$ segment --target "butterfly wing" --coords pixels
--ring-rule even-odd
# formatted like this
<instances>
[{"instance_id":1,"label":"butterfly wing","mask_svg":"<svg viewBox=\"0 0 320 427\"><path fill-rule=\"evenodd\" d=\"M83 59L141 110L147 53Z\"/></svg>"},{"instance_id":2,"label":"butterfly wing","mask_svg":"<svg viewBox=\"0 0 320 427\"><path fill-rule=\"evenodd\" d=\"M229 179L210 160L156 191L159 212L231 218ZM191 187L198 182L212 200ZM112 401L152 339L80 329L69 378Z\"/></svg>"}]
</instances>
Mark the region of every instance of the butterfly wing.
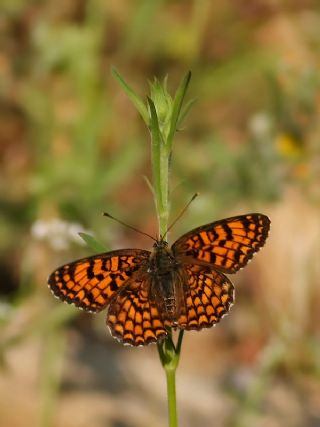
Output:
<instances>
[{"instance_id":1,"label":"butterfly wing","mask_svg":"<svg viewBox=\"0 0 320 427\"><path fill-rule=\"evenodd\" d=\"M211 269L210 267L191 264L185 264L183 268L186 280L188 286L188 290L185 294L185 312L179 316L178 326L183 329L192 329L201 330L199 329L210 327L219 321L230 309L234 300L234 288L230 280L224 274Z\"/></svg>"},{"instance_id":2,"label":"butterfly wing","mask_svg":"<svg viewBox=\"0 0 320 427\"><path fill-rule=\"evenodd\" d=\"M188 263L211 266L219 271L227 273L233 273L244 267L253 256L264 244L266 240L270 226L270 221L268 217L262 214L256 213L228 218L199 227L187 233L180 238L173 244L172 249L175 256L184 262Z\"/></svg>"},{"instance_id":3,"label":"butterfly wing","mask_svg":"<svg viewBox=\"0 0 320 427\"><path fill-rule=\"evenodd\" d=\"M54 295L66 302L89 311L96 312L100 311L108 305L113 297L138 271L146 266L150 255L149 251L137 249L126 249L113 251L81 259L62 266L53 272L48 279L49 286Z\"/></svg>"},{"instance_id":4,"label":"butterfly wing","mask_svg":"<svg viewBox=\"0 0 320 427\"><path fill-rule=\"evenodd\" d=\"M135 346L144 345L163 339L168 334L165 328L167 321L163 320L160 312L157 307L156 302L150 298L151 276L146 272L139 275L133 280L117 294L109 306L107 318L107 323L113 336L123 343Z\"/></svg>"}]
</instances>

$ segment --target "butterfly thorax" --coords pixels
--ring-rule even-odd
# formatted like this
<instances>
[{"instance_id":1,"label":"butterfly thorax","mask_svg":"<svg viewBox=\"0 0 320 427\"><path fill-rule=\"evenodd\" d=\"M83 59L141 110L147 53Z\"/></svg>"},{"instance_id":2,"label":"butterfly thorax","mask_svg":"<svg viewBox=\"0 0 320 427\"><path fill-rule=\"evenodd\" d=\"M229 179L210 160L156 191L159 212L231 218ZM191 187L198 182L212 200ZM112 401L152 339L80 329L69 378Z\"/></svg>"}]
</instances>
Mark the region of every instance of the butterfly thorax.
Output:
<instances>
[{"instance_id":1,"label":"butterfly thorax","mask_svg":"<svg viewBox=\"0 0 320 427\"><path fill-rule=\"evenodd\" d=\"M168 248L167 242L161 240L154 243L154 248L149 261L149 272L156 275L161 276L165 276L168 274L178 266L178 264L172 253Z\"/></svg>"},{"instance_id":2,"label":"butterfly thorax","mask_svg":"<svg viewBox=\"0 0 320 427\"><path fill-rule=\"evenodd\" d=\"M177 277L180 264L176 258L173 255L170 249L168 249L168 244L163 240L155 242L154 249L149 260L148 271L152 279L150 293L156 304L160 309L162 313L165 313L165 317L173 323L178 317L179 308L177 302L177 292L180 292L177 288Z\"/></svg>"}]
</instances>

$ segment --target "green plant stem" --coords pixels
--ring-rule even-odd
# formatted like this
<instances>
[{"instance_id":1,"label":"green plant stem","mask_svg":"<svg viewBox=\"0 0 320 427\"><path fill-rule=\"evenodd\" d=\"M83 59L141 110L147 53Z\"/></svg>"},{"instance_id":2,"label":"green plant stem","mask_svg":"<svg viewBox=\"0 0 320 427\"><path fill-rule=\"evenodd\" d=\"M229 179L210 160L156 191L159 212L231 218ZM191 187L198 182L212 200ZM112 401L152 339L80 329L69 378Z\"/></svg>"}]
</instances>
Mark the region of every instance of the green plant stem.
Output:
<instances>
[{"instance_id":1,"label":"green plant stem","mask_svg":"<svg viewBox=\"0 0 320 427\"><path fill-rule=\"evenodd\" d=\"M159 227L159 234L160 238L166 238L166 234L168 229L169 207L169 178L171 155L173 139L175 133L178 125L184 98L190 80L191 74L187 73L179 86L172 104L172 107L169 127L166 128L158 114L161 110L160 105L155 104L155 99L148 98L148 102L150 117L149 127L151 134L152 141L151 146L151 156L154 194ZM176 396L176 371L179 361L183 335L183 331L180 331L178 340L176 346L173 341L171 328L169 329L167 337L157 345L160 359L166 373L169 427L178 427ZM166 113L164 117L168 117Z\"/></svg>"},{"instance_id":2,"label":"green plant stem","mask_svg":"<svg viewBox=\"0 0 320 427\"><path fill-rule=\"evenodd\" d=\"M169 427L178 427L177 413L176 396L176 370L178 366L179 362L181 346L182 343L183 331L180 331L178 341L176 346L172 339L172 333L169 329L167 338L163 341L157 343L158 350L160 359L166 375L167 389L168 413Z\"/></svg>"},{"instance_id":3,"label":"green plant stem","mask_svg":"<svg viewBox=\"0 0 320 427\"><path fill-rule=\"evenodd\" d=\"M160 149L160 195L158 202L158 210L159 228L159 232L160 236L164 237L166 233L168 227L169 209L169 198L168 200L169 192L169 185L168 181L169 175L169 157L166 151L166 147L162 146ZM161 179L164 175L168 178L165 180Z\"/></svg>"},{"instance_id":4,"label":"green plant stem","mask_svg":"<svg viewBox=\"0 0 320 427\"><path fill-rule=\"evenodd\" d=\"M154 194L159 226L159 235L164 236L168 227L169 207L169 168L170 154L164 141L160 129L155 106L152 100L148 98L151 119L150 124L150 128L152 140L151 149L151 154ZM167 390L169 427L177 427L176 391L175 384L175 377L177 362L173 363L177 356L171 335L171 331L169 331L169 336L162 343L158 343L158 350L160 359L166 373Z\"/></svg>"},{"instance_id":5,"label":"green plant stem","mask_svg":"<svg viewBox=\"0 0 320 427\"><path fill-rule=\"evenodd\" d=\"M159 225L159 235L163 237L165 236L168 226L169 210L169 202L168 198L169 194L169 171L170 153L168 153L165 144L160 143L159 147L156 143L152 143L152 154L153 174L155 197L156 207ZM177 352L172 340L171 331L169 331L169 336L163 342L158 344L159 357L165 370L167 386L168 412L169 427L177 427L178 425L177 417L176 394L176 369L178 365L179 355Z\"/></svg>"},{"instance_id":6,"label":"green plant stem","mask_svg":"<svg viewBox=\"0 0 320 427\"><path fill-rule=\"evenodd\" d=\"M174 99L168 93L166 87L166 78L161 84L157 79L151 86L151 97L147 98L148 103L146 107L140 98L135 92L126 82L117 70L113 68L112 73L136 107L150 131L151 135L151 153L152 175L153 181L152 188L154 196L159 227L159 238L165 239L168 228L169 208L169 173L173 140L174 136L181 121L186 115L194 101L189 101L183 109L183 102L192 74L188 72L181 81L175 94ZM166 373L169 423L169 427L178 427L176 401L176 370L178 366L183 336L183 332L181 329L176 345L173 341L171 328L167 328L168 336L162 341L157 343L159 356ZM92 240L87 236L81 236L86 240Z\"/></svg>"},{"instance_id":7,"label":"green plant stem","mask_svg":"<svg viewBox=\"0 0 320 427\"><path fill-rule=\"evenodd\" d=\"M177 421L176 390L176 368L172 369L167 368L166 370L165 368L167 387L168 406L169 426L172 427L177 427L178 425Z\"/></svg>"},{"instance_id":8,"label":"green plant stem","mask_svg":"<svg viewBox=\"0 0 320 427\"><path fill-rule=\"evenodd\" d=\"M159 232L160 236L164 236L168 227L169 209L169 165L170 153L161 133L159 123L155 106L152 100L149 97L148 102L150 110L150 128L152 141L151 146L151 154L152 170L154 194L159 227Z\"/></svg>"}]
</instances>

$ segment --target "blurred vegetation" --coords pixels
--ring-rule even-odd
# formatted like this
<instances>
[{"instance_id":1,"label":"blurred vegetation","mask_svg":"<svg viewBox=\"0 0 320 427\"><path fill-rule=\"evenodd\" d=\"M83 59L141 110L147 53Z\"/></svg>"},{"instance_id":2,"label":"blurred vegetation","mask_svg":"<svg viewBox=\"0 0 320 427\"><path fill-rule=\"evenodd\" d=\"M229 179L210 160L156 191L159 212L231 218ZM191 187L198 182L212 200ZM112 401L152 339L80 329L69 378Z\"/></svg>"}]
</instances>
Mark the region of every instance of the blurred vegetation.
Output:
<instances>
[{"instance_id":1,"label":"blurred vegetation","mask_svg":"<svg viewBox=\"0 0 320 427\"><path fill-rule=\"evenodd\" d=\"M219 384L220 394L207 403L221 414L220 426L313 426L320 422L319 269L320 117L320 12L318 2L310 0L263 0L228 2L165 0L146 0L107 2L96 0L38 1L2 0L0 7L0 307L0 348L4 377L0 382L1 396L7 391L0 410L7 426L19 427L28 419L30 424L73 426L66 411L56 400L68 402L68 392L81 388L67 371L65 360L80 360L81 343L91 343L93 353L81 364L87 366L99 357L95 352L107 347L105 364L118 367L116 360L122 358L122 348L106 337L103 317L92 318L53 300L46 287L46 277L56 266L89 253L76 233L89 230L109 248L148 247L149 242L101 216L106 210L148 233L156 233L156 221L152 197L143 177L150 175L149 136L138 114L109 72L114 64L142 97L148 93L148 81L168 75L169 90L173 92L181 77L189 68L193 74L188 96L197 100L176 139L172 162L171 185L172 216L181 209L194 192L199 191L201 195L173 231L172 239L195 226L226 216L251 211L261 211L271 216L273 227L268 244L248 271L233 279L237 286L237 304L232 314L215 329L192 338L211 375L201 372L209 385ZM95 418L94 426L163 425L166 418L152 419L156 399L134 420L111 411ZM191 406L182 401L180 410L184 426L212 426L210 409L200 411L201 385L197 399L196 386ZM16 389L16 364L32 365L34 356L38 362L34 381L18 372L18 377L27 384L14 404L22 409L14 418L6 409L15 395L7 381ZM156 357L150 348L127 355L133 358ZM30 394L37 404L30 409L20 402ZM96 383L91 384L84 397L92 401ZM142 386L135 376L128 387L138 391ZM114 394L105 386L105 400ZM102 364L107 371L110 379L113 371Z\"/></svg>"}]
</instances>

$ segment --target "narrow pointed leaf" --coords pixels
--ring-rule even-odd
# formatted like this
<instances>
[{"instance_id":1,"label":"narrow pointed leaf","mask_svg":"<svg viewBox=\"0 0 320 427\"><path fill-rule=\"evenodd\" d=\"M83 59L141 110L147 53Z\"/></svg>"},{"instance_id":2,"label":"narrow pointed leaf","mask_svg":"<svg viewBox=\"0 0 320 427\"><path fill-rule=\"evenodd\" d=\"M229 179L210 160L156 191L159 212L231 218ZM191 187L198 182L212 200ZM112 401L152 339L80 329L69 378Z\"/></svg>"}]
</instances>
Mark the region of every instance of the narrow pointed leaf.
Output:
<instances>
[{"instance_id":1,"label":"narrow pointed leaf","mask_svg":"<svg viewBox=\"0 0 320 427\"><path fill-rule=\"evenodd\" d=\"M179 356L180 355L182 343L184 332L184 330L183 329L179 331L178 342L177 340L176 351Z\"/></svg>"},{"instance_id":2,"label":"narrow pointed leaf","mask_svg":"<svg viewBox=\"0 0 320 427\"><path fill-rule=\"evenodd\" d=\"M151 98L148 98L148 102L150 110L150 128L152 136L152 143L158 147L160 147L161 143L163 142L161 133L158 119L156 109L154 103Z\"/></svg>"},{"instance_id":3,"label":"narrow pointed leaf","mask_svg":"<svg viewBox=\"0 0 320 427\"><path fill-rule=\"evenodd\" d=\"M116 68L112 67L111 71L113 76L118 82L125 92L128 97L132 102L135 106L139 112L147 126L149 127L149 117L147 108L144 102L126 82L122 76L119 73Z\"/></svg>"},{"instance_id":4,"label":"narrow pointed leaf","mask_svg":"<svg viewBox=\"0 0 320 427\"><path fill-rule=\"evenodd\" d=\"M176 92L175 97L173 103L173 109L171 119L169 135L168 134L167 142L169 150L171 151L171 147L173 138L177 127L181 111L184 98L191 78L191 72L189 71L185 76L181 82Z\"/></svg>"},{"instance_id":5,"label":"narrow pointed leaf","mask_svg":"<svg viewBox=\"0 0 320 427\"><path fill-rule=\"evenodd\" d=\"M102 253L108 251L108 250L105 245L100 242L97 241L93 236L86 233L80 232L79 235L86 243L91 250L95 253Z\"/></svg>"}]
</instances>

